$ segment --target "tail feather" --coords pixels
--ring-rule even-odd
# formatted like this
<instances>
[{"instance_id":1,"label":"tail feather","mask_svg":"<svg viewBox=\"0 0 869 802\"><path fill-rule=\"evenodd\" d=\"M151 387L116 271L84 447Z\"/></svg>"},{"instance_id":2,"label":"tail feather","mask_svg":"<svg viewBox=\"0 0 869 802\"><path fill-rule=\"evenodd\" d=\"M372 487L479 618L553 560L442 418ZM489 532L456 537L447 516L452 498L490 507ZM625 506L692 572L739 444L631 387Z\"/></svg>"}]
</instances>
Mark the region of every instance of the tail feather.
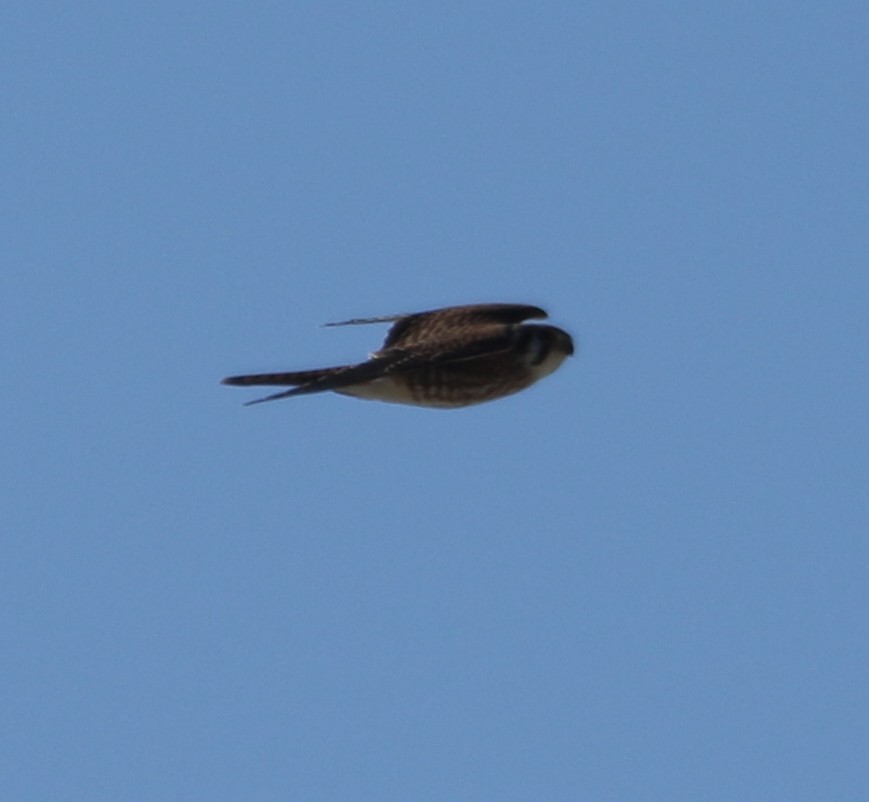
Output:
<instances>
[{"instance_id":1,"label":"tail feather","mask_svg":"<svg viewBox=\"0 0 869 802\"><path fill-rule=\"evenodd\" d=\"M310 382L319 380L340 371L344 368L337 367L333 368L319 369L304 371L273 373L231 376L223 379L220 383L235 386L274 385L281 386L294 386L306 384Z\"/></svg>"}]
</instances>

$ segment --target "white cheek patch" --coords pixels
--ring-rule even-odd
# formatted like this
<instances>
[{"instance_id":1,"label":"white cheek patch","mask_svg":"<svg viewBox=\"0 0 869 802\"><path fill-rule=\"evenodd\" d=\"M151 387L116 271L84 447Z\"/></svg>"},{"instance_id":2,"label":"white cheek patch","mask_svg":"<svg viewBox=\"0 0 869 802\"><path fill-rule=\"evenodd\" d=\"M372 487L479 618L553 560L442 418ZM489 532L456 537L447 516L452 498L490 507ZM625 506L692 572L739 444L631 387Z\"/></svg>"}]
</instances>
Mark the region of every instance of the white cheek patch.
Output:
<instances>
[{"instance_id":1,"label":"white cheek patch","mask_svg":"<svg viewBox=\"0 0 869 802\"><path fill-rule=\"evenodd\" d=\"M544 342L542 338L537 337L533 339L532 358L532 365L537 366L543 362L549 353L551 347L549 342Z\"/></svg>"},{"instance_id":2,"label":"white cheek patch","mask_svg":"<svg viewBox=\"0 0 869 802\"><path fill-rule=\"evenodd\" d=\"M552 349L538 364L532 365L531 369L535 377L536 381L552 373L563 363L566 358L566 353Z\"/></svg>"},{"instance_id":3,"label":"white cheek patch","mask_svg":"<svg viewBox=\"0 0 869 802\"><path fill-rule=\"evenodd\" d=\"M521 354L523 361L533 369L535 369L543 363L550 351L550 343L543 338L538 331L534 331L527 338L521 350L525 351Z\"/></svg>"}]
</instances>

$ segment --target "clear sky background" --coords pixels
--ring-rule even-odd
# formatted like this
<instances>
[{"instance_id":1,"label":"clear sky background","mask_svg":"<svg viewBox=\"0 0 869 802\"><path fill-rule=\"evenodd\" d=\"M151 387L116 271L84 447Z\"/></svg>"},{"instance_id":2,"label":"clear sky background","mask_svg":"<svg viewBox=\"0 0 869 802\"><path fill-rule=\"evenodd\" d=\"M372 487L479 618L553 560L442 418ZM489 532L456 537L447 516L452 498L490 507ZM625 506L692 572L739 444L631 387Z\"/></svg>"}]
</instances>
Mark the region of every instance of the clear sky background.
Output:
<instances>
[{"instance_id":1,"label":"clear sky background","mask_svg":"<svg viewBox=\"0 0 869 802\"><path fill-rule=\"evenodd\" d=\"M869 7L864 3L353 3L26 3L6 5L0 27L2 90L2 502L0 798L14 802L228 800L596 800L866 800L869 784ZM318 328L324 322L483 300L541 304L579 343L578 356L525 394L461 411L434 411L321 395L244 408L257 392L219 386L227 373L315 367L359 360L382 341L384 327Z\"/></svg>"}]
</instances>

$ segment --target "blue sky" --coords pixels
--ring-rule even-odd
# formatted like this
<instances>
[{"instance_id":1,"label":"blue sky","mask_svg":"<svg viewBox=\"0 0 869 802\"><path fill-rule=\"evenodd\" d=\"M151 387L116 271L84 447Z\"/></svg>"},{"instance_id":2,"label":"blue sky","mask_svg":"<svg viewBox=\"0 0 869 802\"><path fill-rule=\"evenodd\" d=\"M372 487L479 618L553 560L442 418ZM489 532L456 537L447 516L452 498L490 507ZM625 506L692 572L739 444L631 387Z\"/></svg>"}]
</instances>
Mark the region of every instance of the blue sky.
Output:
<instances>
[{"instance_id":1,"label":"blue sky","mask_svg":"<svg viewBox=\"0 0 869 802\"><path fill-rule=\"evenodd\" d=\"M869 12L864 4L384 3L87 3L76 7L34 2L6 8L0 34L3 93L2 332L2 701L0 797L12 800L764 800L862 800L869 785L869 500L869 315ZM578 356L526 394L448 413L320 395L244 409L254 393L217 385L225 374L343 364L378 347L383 327L319 328L322 322L481 301L539 303L577 339Z\"/></svg>"}]
</instances>

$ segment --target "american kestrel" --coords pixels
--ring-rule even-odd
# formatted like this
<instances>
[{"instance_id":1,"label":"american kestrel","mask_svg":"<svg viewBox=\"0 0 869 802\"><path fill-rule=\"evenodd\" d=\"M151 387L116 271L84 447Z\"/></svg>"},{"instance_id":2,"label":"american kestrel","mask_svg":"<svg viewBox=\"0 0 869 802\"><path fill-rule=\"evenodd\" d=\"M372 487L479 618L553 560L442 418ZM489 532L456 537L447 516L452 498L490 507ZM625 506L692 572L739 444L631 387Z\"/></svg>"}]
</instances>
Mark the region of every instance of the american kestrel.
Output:
<instances>
[{"instance_id":1,"label":"american kestrel","mask_svg":"<svg viewBox=\"0 0 869 802\"><path fill-rule=\"evenodd\" d=\"M527 320L546 318L548 313L536 306L512 304L478 304L449 307L412 314L349 320L329 326L392 322L382 347L363 363L302 371L233 376L221 380L227 385L282 385L291 389L248 402L254 404L303 394L330 391L365 399L437 408L457 408L492 400L521 391L556 370L566 357L574 353L573 341L568 333L551 325L522 323Z\"/></svg>"}]
</instances>

